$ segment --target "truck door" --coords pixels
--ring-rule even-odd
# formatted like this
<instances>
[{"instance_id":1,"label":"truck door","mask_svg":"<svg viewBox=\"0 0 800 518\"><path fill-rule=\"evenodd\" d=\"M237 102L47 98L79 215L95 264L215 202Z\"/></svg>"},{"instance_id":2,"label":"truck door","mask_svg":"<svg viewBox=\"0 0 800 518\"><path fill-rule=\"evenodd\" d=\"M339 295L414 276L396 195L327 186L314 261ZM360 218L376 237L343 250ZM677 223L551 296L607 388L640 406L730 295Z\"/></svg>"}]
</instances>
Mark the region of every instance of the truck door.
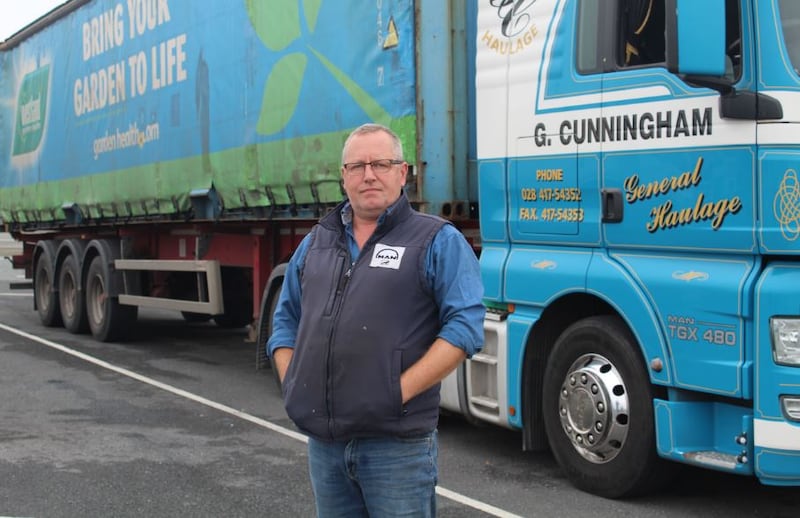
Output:
<instances>
[{"instance_id":1,"label":"truck door","mask_svg":"<svg viewBox=\"0 0 800 518\"><path fill-rule=\"evenodd\" d=\"M509 234L513 243L536 246L599 246L599 216L597 203L600 165L596 144L578 136L572 122L581 111L600 110L600 90L586 91L570 70L574 70L575 49L573 25L577 2L548 1L526 2L531 44L524 54L512 55L509 78L509 130L510 160L508 169L509 185ZM585 258L571 265L576 276L585 274ZM549 265L555 259L542 260Z\"/></svg>"},{"instance_id":2,"label":"truck door","mask_svg":"<svg viewBox=\"0 0 800 518\"><path fill-rule=\"evenodd\" d=\"M757 206L755 174L756 169L755 120L729 118L721 112L721 93L669 72L666 68L665 26L667 17L664 0L618 0L613 24L616 33L599 37L604 53L602 76L603 102L599 136L602 146L602 185L606 216L602 233L609 255L639 282L666 335L677 386L737 397L749 393L742 370L749 362L744 345L747 319L753 314L749 295L757 247L754 231ZM726 7L727 17L718 20L726 34L726 65L723 79L744 90L753 87L753 66L743 57L743 42L749 44L752 34L743 34L741 21L742 3L738 0L720 0ZM697 10L682 12L678 16L696 16L697 29L716 20L704 20L702 4ZM589 126L592 120L582 120L579 124Z\"/></svg>"}]
</instances>

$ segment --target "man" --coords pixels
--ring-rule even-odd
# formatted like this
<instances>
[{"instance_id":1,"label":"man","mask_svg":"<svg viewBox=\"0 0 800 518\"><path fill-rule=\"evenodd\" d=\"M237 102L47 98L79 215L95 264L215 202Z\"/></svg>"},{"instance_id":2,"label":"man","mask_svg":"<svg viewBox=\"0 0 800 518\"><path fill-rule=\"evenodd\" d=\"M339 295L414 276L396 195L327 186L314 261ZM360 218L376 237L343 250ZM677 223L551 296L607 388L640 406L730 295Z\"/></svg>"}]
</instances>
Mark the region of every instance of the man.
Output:
<instances>
[{"instance_id":1,"label":"man","mask_svg":"<svg viewBox=\"0 0 800 518\"><path fill-rule=\"evenodd\" d=\"M369 123L354 130L343 145L341 172L347 200L320 220L300 244L287 269L268 344L270 356L281 380L287 414L309 438L309 469L319 517L434 516L437 474L439 382L466 358L482 348L484 311L478 261L462 234L442 219L413 210L403 190L408 172L400 140L389 128Z\"/></svg>"}]
</instances>

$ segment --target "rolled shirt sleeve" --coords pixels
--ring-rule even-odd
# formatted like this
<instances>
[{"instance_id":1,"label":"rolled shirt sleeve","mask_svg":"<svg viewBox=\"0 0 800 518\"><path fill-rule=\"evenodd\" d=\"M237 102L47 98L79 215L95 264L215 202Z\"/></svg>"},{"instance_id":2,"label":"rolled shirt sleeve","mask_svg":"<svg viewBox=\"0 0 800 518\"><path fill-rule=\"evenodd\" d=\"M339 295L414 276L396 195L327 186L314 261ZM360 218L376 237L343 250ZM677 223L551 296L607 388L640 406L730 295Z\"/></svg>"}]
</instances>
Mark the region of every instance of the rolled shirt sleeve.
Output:
<instances>
[{"instance_id":1,"label":"rolled shirt sleeve","mask_svg":"<svg viewBox=\"0 0 800 518\"><path fill-rule=\"evenodd\" d=\"M482 349L484 339L483 322L485 315L485 307L483 303L483 287L481 279L479 262L472 248L459 230L448 224L443 227L434 238L428 252L426 273L438 305L440 320L443 326L437 336L464 350L469 358Z\"/></svg>"}]
</instances>

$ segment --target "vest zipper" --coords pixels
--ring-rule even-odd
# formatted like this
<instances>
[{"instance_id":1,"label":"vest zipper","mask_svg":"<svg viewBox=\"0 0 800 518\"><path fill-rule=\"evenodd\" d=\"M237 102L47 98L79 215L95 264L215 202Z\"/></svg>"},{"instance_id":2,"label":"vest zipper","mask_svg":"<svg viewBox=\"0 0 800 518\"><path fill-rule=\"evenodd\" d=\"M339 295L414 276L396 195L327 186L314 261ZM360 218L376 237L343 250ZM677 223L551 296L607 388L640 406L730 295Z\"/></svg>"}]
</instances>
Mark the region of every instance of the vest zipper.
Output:
<instances>
[{"instance_id":1,"label":"vest zipper","mask_svg":"<svg viewBox=\"0 0 800 518\"><path fill-rule=\"evenodd\" d=\"M328 426L329 436L334 440L334 417L332 405L333 397L333 387L331 375L332 351L333 340L338 324L338 319L343 303L343 299L345 291L352 274L353 267L355 263L351 261L350 265L340 278L336 291L334 303L333 321L327 342L326 369L326 384L327 388L326 395L326 402L328 417Z\"/></svg>"}]
</instances>

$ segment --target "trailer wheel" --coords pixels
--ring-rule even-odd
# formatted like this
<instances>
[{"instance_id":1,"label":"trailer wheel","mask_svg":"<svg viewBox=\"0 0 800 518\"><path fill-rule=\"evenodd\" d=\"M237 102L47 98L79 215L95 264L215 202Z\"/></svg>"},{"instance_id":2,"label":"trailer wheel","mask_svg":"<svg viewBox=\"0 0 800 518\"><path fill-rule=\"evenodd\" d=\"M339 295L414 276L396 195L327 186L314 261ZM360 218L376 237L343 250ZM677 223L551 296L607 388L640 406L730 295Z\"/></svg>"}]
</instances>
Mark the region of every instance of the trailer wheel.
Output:
<instances>
[{"instance_id":1,"label":"trailer wheel","mask_svg":"<svg viewBox=\"0 0 800 518\"><path fill-rule=\"evenodd\" d=\"M59 326L63 323L60 311L58 297L55 287L54 263L51 254L43 253L39 258L36 264L34 278L34 294L37 312L43 325L50 327L55 327Z\"/></svg>"},{"instance_id":2,"label":"trailer wheel","mask_svg":"<svg viewBox=\"0 0 800 518\"><path fill-rule=\"evenodd\" d=\"M567 328L558 339L548 360L543 386L543 416L549 442L555 458L573 484L582 490L608 498L628 497L650 491L666 480L673 469L657 456L653 407L653 389L638 351L639 347L629 330L618 317L601 316L584 319Z\"/></svg>"},{"instance_id":3,"label":"trailer wheel","mask_svg":"<svg viewBox=\"0 0 800 518\"><path fill-rule=\"evenodd\" d=\"M271 287L267 286L263 293L259 313L256 343L256 369L259 370L270 365L270 360L266 350L265 344L270 334L272 315L274 311L274 305Z\"/></svg>"},{"instance_id":4,"label":"trailer wheel","mask_svg":"<svg viewBox=\"0 0 800 518\"><path fill-rule=\"evenodd\" d=\"M264 290L260 311L256 354L257 356L257 366L266 366L272 364L266 349L266 343L270 336L271 332L273 318L275 313L283 282L282 278L278 278L269 289ZM281 384L277 370L272 366L272 371L273 377L279 389L281 388Z\"/></svg>"},{"instance_id":5,"label":"trailer wheel","mask_svg":"<svg viewBox=\"0 0 800 518\"><path fill-rule=\"evenodd\" d=\"M72 333L85 333L88 329L88 320L86 314L86 310L83 290L80 289L80 271L77 258L73 255L68 255L65 259L61 266L58 282L59 290L59 306L65 328Z\"/></svg>"},{"instance_id":6,"label":"trailer wheel","mask_svg":"<svg viewBox=\"0 0 800 518\"><path fill-rule=\"evenodd\" d=\"M89 325L94 338L102 342L115 341L125 333L129 331L138 314L138 308L134 306L127 306L119 304L118 299L109 295L109 289L111 281L111 272L101 256L97 256L91 261L88 271L85 290L87 313Z\"/></svg>"}]
</instances>

